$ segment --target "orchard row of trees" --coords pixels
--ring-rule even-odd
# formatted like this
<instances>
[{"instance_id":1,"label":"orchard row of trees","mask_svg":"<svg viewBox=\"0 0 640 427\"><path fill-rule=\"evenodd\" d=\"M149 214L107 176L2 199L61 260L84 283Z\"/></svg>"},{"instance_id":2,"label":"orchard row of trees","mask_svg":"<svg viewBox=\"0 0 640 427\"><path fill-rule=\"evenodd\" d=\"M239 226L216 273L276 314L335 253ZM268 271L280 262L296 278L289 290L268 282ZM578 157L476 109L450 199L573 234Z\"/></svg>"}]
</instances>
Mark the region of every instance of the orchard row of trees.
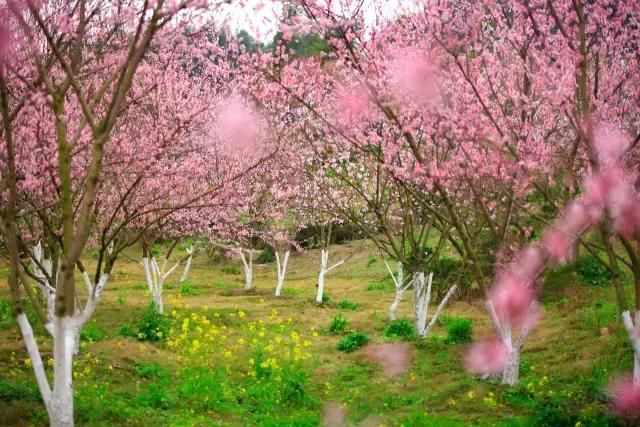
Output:
<instances>
[{"instance_id":1,"label":"orchard row of trees","mask_svg":"<svg viewBox=\"0 0 640 427\"><path fill-rule=\"evenodd\" d=\"M252 287L253 242L258 238L275 246L278 261L277 296L281 293L295 232L306 225L322 226L317 302L322 302L325 275L345 260L330 261L329 246L332 223L351 223L399 268L388 267L397 289L389 314L393 318L406 290L413 288L416 331L425 337L449 299L472 286L483 299L498 338L473 346L467 361L472 373L501 375L505 385L518 384L520 356L537 318L538 279L547 265L566 262L580 250L588 251L613 274L617 300L636 353L632 390L640 390L640 218L636 182L640 118L640 4L636 1L539 0L426 2L420 11L374 27L365 26L358 1L337 9L333 2L295 0L282 17L281 30L270 49L257 49L244 34L237 38L211 28L216 2L180 0L59 1L9 0L0 12L0 84L2 199L0 230L11 273L8 281L14 310L52 426L73 426L72 363L81 327L92 317L116 263L125 249L141 245L141 264L156 309L162 311L162 282L179 266L170 261L171 249L158 260L150 249L156 239L204 238L242 257L247 289ZM24 306L29 301L53 340L55 367L50 385ZM459 273L436 293L431 273L445 254L453 252L460 261ZM621 279L626 268L635 279L635 302L628 303ZM90 248L99 254L90 271L81 258ZM295 48L305 40L318 47L316 56ZM442 300L429 319L429 301L438 293ZM190 248L183 272L186 278L194 251ZM76 286L76 270L84 284Z\"/></svg>"}]
</instances>

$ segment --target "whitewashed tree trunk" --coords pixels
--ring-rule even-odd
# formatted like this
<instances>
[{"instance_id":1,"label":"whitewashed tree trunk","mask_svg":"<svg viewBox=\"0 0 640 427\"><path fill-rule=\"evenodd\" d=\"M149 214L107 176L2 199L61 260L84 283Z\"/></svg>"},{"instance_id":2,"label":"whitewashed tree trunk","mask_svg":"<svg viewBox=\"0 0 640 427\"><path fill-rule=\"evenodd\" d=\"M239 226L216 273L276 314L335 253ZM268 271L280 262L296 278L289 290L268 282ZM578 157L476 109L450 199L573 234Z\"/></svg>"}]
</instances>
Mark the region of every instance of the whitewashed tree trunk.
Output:
<instances>
[{"instance_id":1,"label":"whitewashed tree trunk","mask_svg":"<svg viewBox=\"0 0 640 427\"><path fill-rule=\"evenodd\" d=\"M16 318L17 323L21 332L22 336L30 358L40 393L48 413L50 411L51 401L51 391L42 360L33 331L25 313L20 313Z\"/></svg>"},{"instance_id":2,"label":"whitewashed tree trunk","mask_svg":"<svg viewBox=\"0 0 640 427\"><path fill-rule=\"evenodd\" d=\"M414 273L413 283L414 291L414 310L416 334L423 338L427 337L435 324L440 314L457 288L455 284L450 288L445 296L440 303L427 326L428 314L428 310L431 296L433 277L433 273L430 273L425 285L425 277L423 272Z\"/></svg>"},{"instance_id":3,"label":"whitewashed tree trunk","mask_svg":"<svg viewBox=\"0 0 640 427\"><path fill-rule=\"evenodd\" d=\"M181 283L187 280L190 270L192 263L192 261L194 250L192 245L191 247L187 248L186 251L188 255L187 261L184 269L180 277L180 283Z\"/></svg>"},{"instance_id":4,"label":"whitewashed tree trunk","mask_svg":"<svg viewBox=\"0 0 640 427\"><path fill-rule=\"evenodd\" d=\"M45 328L52 337L55 333L54 314L55 316L55 298L56 294L55 283L50 281L53 277L53 262L51 258L46 257L40 241L32 250L32 268L37 279L37 285L40 292L46 302L46 319Z\"/></svg>"},{"instance_id":5,"label":"whitewashed tree trunk","mask_svg":"<svg viewBox=\"0 0 640 427\"><path fill-rule=\"evenodd\" d=\"M328 248L323 248L321 251L321 256L320 269L318 279L316 299L316 303L320 304L323 300L324 290L325 276L332 270L343 264L344 260L341 261L329 267L328 266L329 253Z\"/></svg>"},{"instance_id":6,"label":"whitewashed tree trunk","mask_svg":"<svg viewBox=\"0 0 640 427\"><path fill-rule=\"evenodd\" d=\"M501 322L491 301L486 301L485 305L490 315L491 320L497 334L501 339L507 349L507 356L505 364L503 368L502 377L502 385L513 386L519 384L519 372L521 355L522 349L528 338L530 331L531 324L527 321L520 331L520 336L514 341L513 333L510 323L503 321ZM537 308L537 302L533 301L530 306L530 313L534 313Z\"/></svg>"},{"instance_id":7,"label":"whitewashed tree trunk","mask_svg":"<svg viewBox=\"0 0 640 427\"><path fill-rule=\"evenodd\" d=\"M622 312L623 322L631 342L634 354L634 360L633 381L635 385L640 385L640 309L635 314L635 325L629 311Z\"/></svg>"},{"instance_id":8,"label":"whitewashed tree trunk","mask_svg":"<svg viewBox=\"0 0 640 427\"><path fill-rule=\"evenodd\" d=\"M279 253L277 250L275 254L276 258L277 270L277 284L275 292L275 296L277 297L281 296L282 288L283 290L284 281L286 273L287 265L290 253L290 250L286 250L281 264Z\"/></svg>"},{"instance_id":9,"label":"whitewashed tree trunk","mask_svg":"<svg viewBox=\"0 0 640 427\"><path fill-rule=\"evenodd\" d=\"M394 299L392 303L389 308L389 317L391 321L397 320L397 311L401 302L404 293L413 283L412 279L406 286L404 282L405 281L403 267L402 263L400 262L397 263L397 271L395 275L388 264L385 259L384 261L385 265L394 283L395 287L395 294Z\"/></svg>"},{"instance_id":10,"label":"whitewashed tree trunk","mask_svg":"<svg viewBox=\"0 0 640 427\"><path fill-rule=\"evenodd\" d=\"M245 280L244 290L249 290L253 288L253 251L248 249L248 261L244 254L244 250L240 248L240 256L243 263L244 270Z\"/></svg>"},{"instance_id":11,"label":"whitewashed tree trunk","mask_svg":"<svg viewBox=\"0 0 640 427\"><path fill-rule=\"evenodd\" d=\"M50 419L50 425L57 427L70 427L74 425L73 414L73 378L72 373L73 351L75 344L76 330L80 328L75 317L57 317L56 320L54 346L54 382L49 415Z\"/></svg>"},{"instance_id":12,"label":"whitewashed tree trunk","mask_svg":"<svg viewBox=\"0 0 640 427\"><path fill-rule=\"evenodd\" d=\"M431 279L426 287L425 280L424 272L419 272L414 274L414 318L416 334L421 337L425 337L426 329L427 312L428 298L430 297L431 285Z\"/></svg>"},{"instance_id":13,"label":"whitewashed tree trunk","mask_svg":"<svg viewBox=\"0 0 640 427\"><path fill-rule=\"evenodd\" d=\"M166 257L164 261L162 269L158 266L158 264L153 256L149 259L144 256L142 260L145 276L150 294L155 307L158 312L162 314L164 310L163 303L163 286L166 279L178 266L180 262L176 262L174 266L167 271L165 271L167 263Z\"/></svg>"},{"instance_id":14,"label":"whitewashed tree trunk","mask_svg":"<svg viewBox=\"0 0 640 427\"><path fill-rule=\"evenodd\" d=\"M94 287L91 283L87 274L83 271L83 278L90 288L87 302L83 310L79 310L72 316L60 317L54 314L53 323L53 355L54 365L53 388L49 383L35 337L31 326L25 314L21 312L15 317L31 360L38 387L50 420L50 427L73 427L74 423L73 396L73 357L78 346L79 335L82 328L91 317L95 310L103 289L109 279L109 274L105 273Z\"/></svg>"}]
</instances>

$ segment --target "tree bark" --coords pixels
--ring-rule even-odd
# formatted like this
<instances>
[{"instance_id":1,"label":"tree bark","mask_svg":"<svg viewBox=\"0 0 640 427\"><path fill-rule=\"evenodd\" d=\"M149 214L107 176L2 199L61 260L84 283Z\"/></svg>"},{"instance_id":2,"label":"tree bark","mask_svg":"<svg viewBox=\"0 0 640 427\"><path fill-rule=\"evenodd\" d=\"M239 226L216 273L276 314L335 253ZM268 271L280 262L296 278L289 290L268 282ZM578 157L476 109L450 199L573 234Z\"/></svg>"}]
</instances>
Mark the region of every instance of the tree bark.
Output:
<instances>
[{"instance_id":1,"label":"tree bark","mask_svg":"<svg viewBox=\"0 0 640 427\"><path fill-rule=\"evenodd\" d=\"M73 380L72 373L73 351L75 344L75 339L79 326L76 318L68 316L56 317L56 324L55 328L56 334L54 341L54 385L49 414L51 427L71 427L74 425L73 414Z\"/></svg>"},{"instance_id":2,"label":"tree bark","mask_svg":"<svg viewBox=\"0 0 640 427\"><path fill-rule=\"evenodd\" d=\"M635 385L640 385L640 333L639 335L640 328L637 327L640 325L640 309L635 314L635 325L629 311L624 311L622 315L624 325L632 345L634 356L634 361L633 380Z\"/></svg>"},{"instance_id":3,"label":"tree bark","mask_svg":"<svg viewBox=\"0 0 640 427\"><path fill-rule=\"evenodd\" d=\"M321 257L320 270L318 278L318 284L316 298L316 303L321 304L323 301L324 289L325 277L327 273L343 264L344 260L341 261L329 267L328 266L329 253L328 248L323 248L321 251Z\"/></svg>"},{"instance_id":4,"label":"tree bark","mask_svg":"<svg viewBox=\"0 0 640 427\"><path fill-rule=\"evenodd\" d=\"M514 386L518 384L519 380L520 354L520 349L516 347L512 347L509 351L505 365L503 370L502 383L503 385Z\"/></svg>"},{"instance_id":5,"label":"tree bark","mask_svg":"<svg viewBox=\"0 0 640 427\"><path fill-rule=\"evenodd\" d=\"M251 290L253 287L253 251L249 250L247 251L249 255L248 262L244 254L244 250L240 248L240 253L241 259L243 263L245 276L245 281L244 290Z\"/></svg>"},{"instance_id":6,"label":"tree bark","mask_svg":"<svg viewBox=\"0 0 640 427\"><path fill-rule=\"evenodd\" d=\"M427 310L428 300L428 294L430 294L432 280L429 280L428 285L425 284L425 279L424 272L414 273L414 318L416 333L419 337L425 337L426 331ZM429 276L431 279L432 275Z\"/></svg>"},{"instance_id":7,"label":"tree bark","mask_svg":"<svg viewBox=\"0 0 640 427\"><path fill-rule=\"evenodd\" d=\"M145 277L152 300L155 308L158 313L162 314L164 310L163 303L163 285L166 278L178 267L179 263L178 261L172 268L167 271L163 269L161 270L153 256L150 258L143 257L142 261Z\"/></svg>"},{"instance_id":8,"label":"tree bark","mask_svg":"<svg viewBox=\"0 0 640 427\"><path fill-rule=\"evenodd\" d=\"M275 295L277 297L281 296L282 288L283 290L284 281L286 273L287 265L290 253L290 249L285 252L285 254L281 265L279 253L276 250L277 276L277 285Z\"/></svg>"},{"instance_id":9,"label":"tree bark","mask_svg":"<svg viewBox=\"0 0 640 427\"><path fill-rule=\"evenodd\" d=\"M181 283L187 280L190 269L192 264L193 252L193 248L192 246L186 249L188 256L185 267L180 277L180 283Z\"/></svg>"},{"instance_id":10,"label":"tree bark","mask_svg":"<svg viewBox=\"0 0 640 427\"><path fill-rule=\"evenodd\" d=\"M320 304L323 302L324 286L325 276L327 271L328 255L328 249L324 248L321 251L321 260L317 286L316 303Z\"/></svg>"}]
</instances>

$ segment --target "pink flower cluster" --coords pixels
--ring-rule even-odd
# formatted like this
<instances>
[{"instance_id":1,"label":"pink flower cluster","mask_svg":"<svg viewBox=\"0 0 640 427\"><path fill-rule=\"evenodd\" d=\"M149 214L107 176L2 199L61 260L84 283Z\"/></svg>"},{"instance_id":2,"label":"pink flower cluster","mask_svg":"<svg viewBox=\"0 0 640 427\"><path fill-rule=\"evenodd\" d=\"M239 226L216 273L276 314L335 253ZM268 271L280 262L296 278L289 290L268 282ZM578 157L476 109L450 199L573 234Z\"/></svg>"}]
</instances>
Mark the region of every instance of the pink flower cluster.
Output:
<instances>
[{"instance_id":1,"label":"pink flower cluster","mask_svg":"<svg viewBox=\"0 0 640 427\"><path fill-rule=\"evenodd\" d=\"M495 310L496 320L501 327L530 329L535 321L536 278L545 270L546 264L567 262L573 258L580 238L591 226L599 223L606 211L612 220L614 232L625 237L633 236L640 228L640 199L634 186L635 174L625 168L622 162L628 143L624 135L606 126L599 126L594 133L593 143L599 167L586 181L585 192L581 199L568 205L556 221L543 235L541 244L524 249L514 263L498 273L496 282L489 292L489 301ZM502 371L507 360L511 343L498 337L490 340L473 344L467 354L466 361L468 370L473 373L493 375ZM630 380L623 380L614 384L611 389L616 410L626 417L640 417L640 385Z\"/></svg>"}]
</instances>

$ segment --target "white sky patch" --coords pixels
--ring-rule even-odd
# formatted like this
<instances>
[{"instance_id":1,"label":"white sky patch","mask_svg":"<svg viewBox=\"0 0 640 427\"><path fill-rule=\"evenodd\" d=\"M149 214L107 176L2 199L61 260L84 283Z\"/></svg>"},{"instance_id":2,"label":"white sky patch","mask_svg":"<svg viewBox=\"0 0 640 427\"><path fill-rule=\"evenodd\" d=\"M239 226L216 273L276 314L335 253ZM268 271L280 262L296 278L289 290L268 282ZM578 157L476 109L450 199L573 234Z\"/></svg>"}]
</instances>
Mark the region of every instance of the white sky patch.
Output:
<instances>
[{"instance_id":1,"label":"white sky patch","mask_svg":"<svg viewBox=\"0 0 640 427\"><path fill-rule=\"evenodd\" d=\"M220 10L216 12L218 16L217 21L229 26L234 33L243 29L247 31L258 40L269 43L279 28L279 22L282 15L282 2L275 0L240 0L222 6ZM365 23L369 29L390 21L403 14L415 13L420 7L422 0L332 0L333 9L343 15L350 16L360 4Z\"/></svg>"}]
</instances>

